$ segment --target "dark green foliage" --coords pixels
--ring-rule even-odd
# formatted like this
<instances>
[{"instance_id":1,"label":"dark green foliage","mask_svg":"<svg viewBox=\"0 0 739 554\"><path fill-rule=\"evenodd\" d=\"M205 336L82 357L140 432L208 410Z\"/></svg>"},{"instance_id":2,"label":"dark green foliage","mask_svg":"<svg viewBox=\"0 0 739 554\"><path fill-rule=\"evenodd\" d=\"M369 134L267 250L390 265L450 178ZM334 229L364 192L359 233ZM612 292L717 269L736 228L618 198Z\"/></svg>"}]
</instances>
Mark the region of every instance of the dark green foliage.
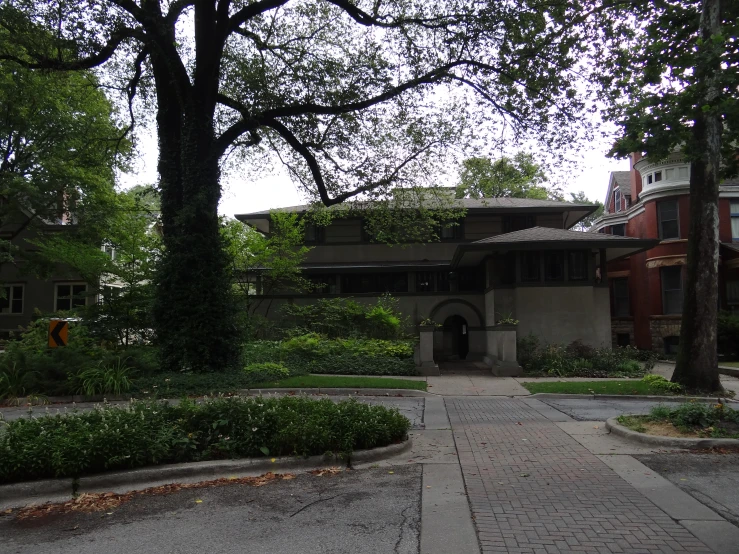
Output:
<instances>
[{"instance_id":1,"label":"dark green foliage","mask_svg":"<svg viewBox=\"0 0 739 554\"><path fill-rule=\"evenodd\" d=\"M316 333L332 338L362 337L391 340L403 338L405 319L398 309L397 300L388 294L380 297L374 305L362 304L350 298L341 298L321 299L316 302L305 305L287 304L283 306L282 310L286 317L284 324L286 328L285 333L290 336L297 334Z\"/></svg>"},{"instance_id":2,"label":"dark green foliage","mask_svg":"<svg viewBox=\"0 0 739 554\"><path fill-rule=\"evenodd\" d=\"M316 334L308 334L295 337L284 342L272 341L257 341L245 344L244 359L249 363L272 361L281 363L294 374L305 373L317 373L359 375L413 375L417 374L413 357L413 343L409 341L388 341L373 339L327 339Z\"/></svg>"},{"instance_id":3,"label":"dark green foliage","mask_svg":"<svg viewBox=\"0 0 739 554\"><path fill-rule=\"evenodd\" d=\"M604 348L600 349L591 347L579 341L575 341L566 347L559 345L541 345L537 337L531 335L517 340L518 361L528 374L544 374L562 377L641 377L653 367L656 357L654 353L627 347L610 349Z\"/></svg>"},{"instance_id":4,"label":"dark green foliage","mask_svg":"<svg viewBox=\"0 0 739 554\"><path fill-rule=\"evenodd\" d=\"M260 382L278 380L287 378L291 376L290 370L281 364L272 362L263 362L250 364L245 367L244 371L253 382Z\"/></svg>"},{"instance_id":5,"label":"dark green foliage","mask_svg":"<svg viewBox=\"0 0 739 554\"><path fill-rule=\"evenodd\" d=\"M723 437L739 437L739 411L729 408L724 403L708 404L690 401L673 408L662 406L657 406L651 410L648 419L654 421L669 421L676 427L683 430L696 430L705 435L718 438Z\"/></svg>"},{"instance_id":6,"label":"dark green foliage","mask_svg":"<svg viewBox=\"0 0 739 554\"><path fill-rule=\"evenodd\" d=\"M331 452L348 456L355 450L383 446L404 440L410 427L409 421L396 410L380 406L372 406L352 400L338 403L294 397L255 399L214 399L199 403L183 400L177 405L155 402L133 402L125 407L102 406L90 412L20 419L7 423L0 437L0 482L4 483L55 477L74 477L104 471L136 468L151 465L231 458L290 455L307 456Z\"/></svg>"},{"instance_id":7,"label":"dark green foliage","mask_svg":"<svg viewBox=\"0 0 739 554\"><path fill-rule=\"evenodd\" d=\"M739 316L726 311L721 311L718 315L717 344L719 354L733 358L739 357Z\"/></svg>"}]
</instances>

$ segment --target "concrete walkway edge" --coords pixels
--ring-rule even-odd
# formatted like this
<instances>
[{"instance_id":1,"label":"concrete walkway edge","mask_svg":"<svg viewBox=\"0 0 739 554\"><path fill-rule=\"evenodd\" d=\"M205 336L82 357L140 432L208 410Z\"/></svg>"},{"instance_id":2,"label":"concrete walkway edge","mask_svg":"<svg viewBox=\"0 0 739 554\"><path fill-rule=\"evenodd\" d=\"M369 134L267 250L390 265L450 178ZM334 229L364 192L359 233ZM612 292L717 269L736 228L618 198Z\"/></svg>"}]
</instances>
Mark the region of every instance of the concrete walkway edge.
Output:
<instances>
[{"instance_id":1,"label":"concrete walkway edge","mask_svg":"<svg viewBox=\"0 0 739 554\"><path fill-rule=\"evenodd\" d=\"M616 417L611 417L606 422L606 427L610 432L614 434L635 442L663 447L670 447L692 449L704 449L722 447L739 447L739 440L735 439L726 439L680 438L650 435L631 430L624 426L619 424Z\"/></svg>"}]
</instances>

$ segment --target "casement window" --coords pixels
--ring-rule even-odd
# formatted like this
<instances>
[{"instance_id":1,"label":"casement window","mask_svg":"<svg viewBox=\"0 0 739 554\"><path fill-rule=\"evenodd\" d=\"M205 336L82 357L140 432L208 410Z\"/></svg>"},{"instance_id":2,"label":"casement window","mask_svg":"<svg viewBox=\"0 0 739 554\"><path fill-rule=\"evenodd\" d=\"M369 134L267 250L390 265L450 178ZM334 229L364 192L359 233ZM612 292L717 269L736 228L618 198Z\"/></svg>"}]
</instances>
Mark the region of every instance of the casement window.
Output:
<instances>
[{"instance_id":1,"label":"casement window","mask_svg":"<svg viewBox=\"0 0 739 554\"><path fill-rule=\"evenodd\" d=\"M568 251L568 281L583 281L588 280L588 251Z\"/></svg>"},{"instance_id":2,"label":"casement window","mask_svg":"<svg viewBox=\"0 0 739 554\"><path fill-rule=\"evenodd\" d=\"M613 235L622 236L626 236L625 233L625 224L617 224L611 226L611 234Z\"/></svg>"},{"instance_id":3,"label":"casement window","mask_svg":"<svg viewBox=\"0 0 739 554\"><path fill-rule=\"evenodd\" d=\"M619 188L615 188L617 189L614 189L614 202L615 212L619 212L622 211L622 199L621 192Z\"/></svg>"},{"instance_id":4,"label":"casement window","mask_svg":"<svg viewBox=\"0 0 739 554\"><path fill-rule=\"evenodd\" d=\"M341 292L353 294L362 293L408 292L408 280L407 273L403 272L393 272L391 273L369 273L347 274L342 276Z\"/></svg>"},{"instance_id":5,"label":"casement window","mask_svg":"<svg viewBox=\"0 0 739 554\"><path fill-rule=\"evenodd\" d=\"M739 242L739 201L731 201L730 204L731 229L732 231L732 242Z\"/></svg>"},{"instance_id":6,"label":"casement window","mask_svg":"<svg viewBox=\"0 0 739 554\"><path fill-rule=\"evenodd\" d=\"M66 311L85 306L87 298L87 285L83 283L65 283L56 285L55 298L55 311Z\"/></svg>"},{"instance_id":7,"label":"casement window","mask_svg":"<svg viewBox=\"0 0 739 554\"><path fill-rule=\"evenodd\" d=\"M0 299L0 313L5 314L23 314L23 305L24 285L7 285L3 287L4 291L4 297Z\"/></svg>"},{"instance_id":8,"label":"casement window","mask_svg":"<svg viewBox=\"0 0 739 554\"><path fill-rule=\"evenodd\" d=\"M336 279L334 275L326 274L314 274L305 276L309 282L311 287L309 292L320 294L332 294L336 292Z\"/></svg>"},{"instance_id":9,"label":"casement window","mask_svg":"<svg viewBox=\"0 0 739 554\"><path fill-rule=\"evenodd\" d=\"M431 272L416 272L416 292L433 292L435 287L434 284L434 274Z\"/></svg>"},{"instance_id":10,"label":"casement window","mask_svg":"<svg viewBox=\"0 0 739 554\"><path fill-rule=\"evenodd\" d=\"M449 276L449 272L445 271L436 272L436 290L440 292L447 292L451 290L451 288Z\"/></svg>"},{"instance_id":11,"label":"casement window","mask_svg":"<svg viewBox=\"0 0 739 554\"><path fill-rule=\"evenodd\" d=\"M325 237L324 228L308 222L305 226L305 241L308 243L318 243L323 242Z\"/></svg>"},{"instance_id":12,"label":"casement window","mask_svg":"<svg viewBox=\"0 0 739 554\"><path fill-rule=\"evenodd\" d=\"M663 178L662 171L656 171L654 174L654 182L657 182L662 181L662 176Z\"/></svg>"},{"instance_id":13,"label":"casement window","mask_svg":"<svg viewBox=\"0 0 739 554\"><path fill-rule=\"evenodd\" d=\"M663 314L681 314L683 306L682 273L682 266L671 266L667 267L662 267L660 271L662 292L663 308Z\"/></svg>"},{"instance_id":14,"label":"casement window","mask_svg":"<svg viewBox=\"0 0 739 554\"><path fill-rule=\"evenodd\" d=\"M558 282L564 280L564 261L565 259L564 252L558 251L548 251L543 253L544 267L544 280L547 282Z\"/></svg>"},{"instance_id":15,"label":"casement window","mask_svg":"<svg viewBox=\"0 0 739 554\"><path fill-rule=\"evenodd\" d=\"M111 260L115 260L116 258L116 251L115 247L111 244L107 243L102 246L102 251L106 253L111 259Z\"/></svg>"},{"instance_id":16,"label":"casement window","mask_svg":"<svg viewBox=\"0 0 739 554\"><path fill-rule=\"evenodd\" d=\"M614 309L614 315L617 317L625 317L630 315L630 307L628 283L628 278L617 278L612 280L613 303Z\"/></svg>"},{"instance_id":17,"label":"casement window","mask_svg":"<svg viewBox=\"0 0 739 554\"><path fill-rule=\"evenodd\" d=\"M663 240L676 239L680 238L679 228L678 205L678 200L666 200L657 203L659 234L659 238Z\"/></svg>"},{"instance_id":18,"label":"casement window","mask_svg":"<svg viewBox=\"0 0 739 554\"><path fill-rule=\"evenodd\" d=\"M525 251L521 253L521 280L524 282L540 282L540 256L538 251Z\"/></svg>"}]
</instances>

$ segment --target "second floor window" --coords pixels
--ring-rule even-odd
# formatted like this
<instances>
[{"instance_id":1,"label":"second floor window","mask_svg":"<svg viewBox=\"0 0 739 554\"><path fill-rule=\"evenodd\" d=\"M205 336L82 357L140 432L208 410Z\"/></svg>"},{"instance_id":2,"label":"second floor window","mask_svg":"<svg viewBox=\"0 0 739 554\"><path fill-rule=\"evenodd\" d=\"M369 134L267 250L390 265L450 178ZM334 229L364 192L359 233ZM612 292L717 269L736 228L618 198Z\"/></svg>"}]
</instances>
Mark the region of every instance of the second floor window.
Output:
<instances>
[{"instance_id":1,"label":"second floor window","mask_svg":"<svg viewBox=\"0 0 739 554\"><path fill-rule=\"evenodd\" d=\"M308 222L305 226L305 241L310 243L314 243L323 242L324 236L324 228Z\"/></svg>"},{"instance_id":2,"label":"second floor window","mask_svg":"<svg viewBox=\"0 0 739 554\"><path fill-rule=\"evenodd\" d=\"M9 285L3 287L4 291L4 298L0 298L0 313L5 314L23 314L23 295L24 289L23 285Z\"/></svg>"},{"instance_id":3,"label":"second floor window","mask_svg":"<svg viewBox=\"0 0 739 554\"><path fill-rule=\"evenodd\" d=\"M667 200L657 203L659 234L659 238L663 240L674 239L679 239L678 203L677 200Z\"/></svg>"},{"instance_id":4,"label":"second floor window","mask_svg":"<svg viewBox=\"0 0 739 554\"><path fill-rule=\"evenodd\" d=\"M614 315L617 317L625 317L630 315L628 280L627 278L618 278L612 280Z\"/></svg>"},{"instance_id":5,"label":"second floor window","mask_svg":"<svg viewBox=\"0 0 739 554\"><path fill-rule=\"evenodd\" d=\"M78 307L82 307L86 305L86 299L87 285L83 283L68 283L66 284L60 284L56 285L56 298L55 307L56 311L67 311Z\"/></svg>"},{"instance_id":6,"label":"second floor window","mask_svg":"<svg viewBox=\"0 0 739 554\"><path fill-rule=\"evenodd\" d=\"M615 212L619 212L622 210L621 199L621 192L619 188L614 189L614 200Z\"/></svg>"},{"instance_id":7,"label":"second floor window","mask_svg":"<svg viewBox=\"0 0 739 554\"><path fill-rule=\"evenodd\" d=\"M534 227L536 224L536 220L535 216L505 216L503 219L503 233L518 231Z\"/></svg>"},{"instance_id":8,"label":"second floor window","mask_svg":"<svg viewBox=\"0 0 739 554\"><path fill-rule=\"evenodd\" d=\"M730 204L731 228L732 232L732 242L739 242L739 201L731 201Z\"/></svg>"},{"instance_id":9,"label":"second floor window","mask_svg":"<svg viewBox=\"0 0 739 554\"><path fill-rule=\"evenodd\" d=\"M458 222L454 224L442 225L440 229L439 235L442 240L461 240L463 237L463 233L462 224Z\"/></svg>"},{"instance_id":10,"label":"second floor window","mask_svg":"<svg viewBox=\"0 0 739 554\"><path fill-rule=\"evenodd\" d=\"M663 314L681 314L683 306L682 275L682 266L672 266L668 267L662 267L660 271L662 291L663 309Z\"/></svg>"},{"instance_id":11,"label":"second floor window","mask_svg":"<svg viewBox=\"0 0 739 554\"><path fill-rule=\"evenodd\" d=\"M622 236L626 236L625 233L625 224L618 224L616 225L612 225L611 228L611 234L613 235Z\"/></svg>"}]
</instances>

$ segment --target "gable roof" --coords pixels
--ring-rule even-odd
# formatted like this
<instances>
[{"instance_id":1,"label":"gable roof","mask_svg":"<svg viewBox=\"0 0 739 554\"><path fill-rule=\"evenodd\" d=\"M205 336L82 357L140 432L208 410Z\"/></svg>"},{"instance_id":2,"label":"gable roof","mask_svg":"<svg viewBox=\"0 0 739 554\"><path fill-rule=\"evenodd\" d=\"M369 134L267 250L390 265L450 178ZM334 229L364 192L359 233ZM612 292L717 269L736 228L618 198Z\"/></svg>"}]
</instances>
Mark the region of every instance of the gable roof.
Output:
<instances>
[{"instance_id":1,"label":"gable roof","mask_svg":"<svg viewBox=\"0 0 739 554\"><path fill-rule=\"evenodd\" d=\"M621 189L622 193L628 196L631 196L631 171L615 171L611 172L612 180Z\"/></svg>"}]
</instances>

